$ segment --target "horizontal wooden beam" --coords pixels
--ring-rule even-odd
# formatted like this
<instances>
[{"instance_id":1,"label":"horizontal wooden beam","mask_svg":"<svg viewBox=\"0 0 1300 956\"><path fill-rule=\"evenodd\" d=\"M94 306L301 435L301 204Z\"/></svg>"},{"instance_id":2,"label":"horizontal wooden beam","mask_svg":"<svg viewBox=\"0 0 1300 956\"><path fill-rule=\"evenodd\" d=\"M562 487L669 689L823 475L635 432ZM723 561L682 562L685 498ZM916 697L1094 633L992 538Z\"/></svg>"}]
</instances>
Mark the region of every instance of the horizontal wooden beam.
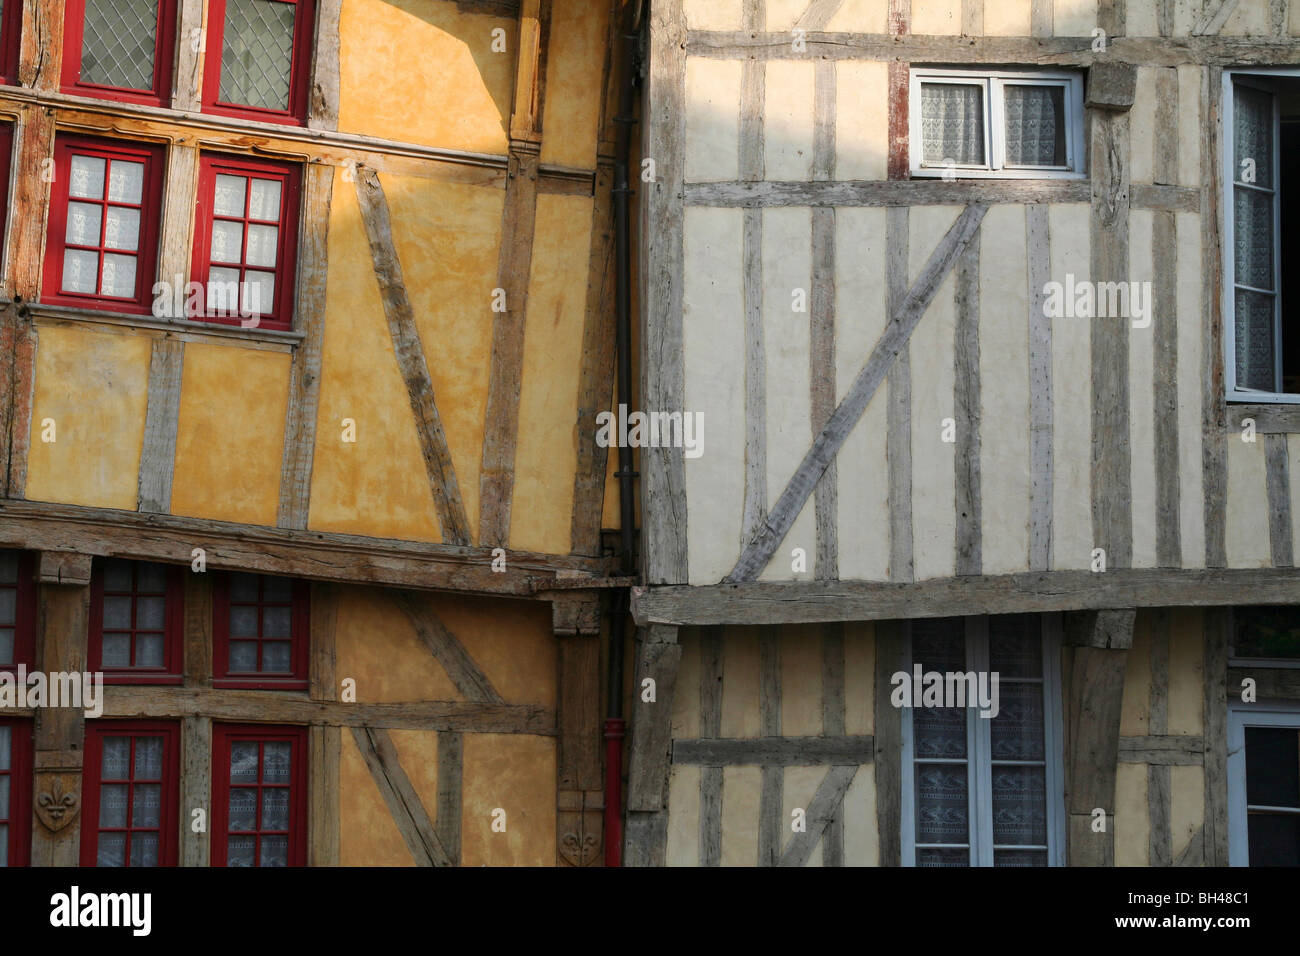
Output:
<instances>
[{"instance_id":1,"label":"horizontal wooden beam","mask_svg":"<svg viewBox=\"0 0 1300 956\"><path fill-rule=\"evenodd\" d=\"M559 588L609 586L604 574L613 570L613 560L567 555L550 556L529 552L505 551L505 571L494 571L492 549L370 538L361 536L263 527L199 519L16 500L0 500L0 546L42 551L63 551L191 565L193 548L203 549L207 569L227 568L321 580L332 580L406 587L421 590L445 590L524 597Z\"/></svg>"},{"instance_id":2,"label":"horizontal wooden beam","mask_svg":"<svg viewBox=\"0 0 1300 956\"><path fill-rule=\"evenodd\" d=\"M381 703L348 703L309 699L305 692L224 690L196 687L141 687L109 686L104 689L104 718L164 718L206 716L219 720L260 723L287 723L335 726L490 733L509 733L555 736L555 712L539 706L457 701L424 701Z\"/></svg>"},{"instance_id":3,"label":"horizontal wooden beam","mask_svg":"<svg viewBox=\"0 0 1300 956\"><path fill-rule=\"evenodd\" d=\"M1254 429L1257 434L1300 434L1300 404L1270 404L1253 405L1241 404L1229 404L1226 409L1227 426L1230 431L1240 431L1244 429L1246 420L1254 421Z\"/></svg>"},{"instance_id":4,"label":"horizontal wooden beam","mask_svg":"<svg viewBox=\"0 0 1300 956\"><path fill-rule=\"evenodd\" d=\"M1226 691L1228 700L1240 701L1244 688L1242 682L1249 678L1254 680L1256 698L1260 700L1300 700L1300 669L1290 668L1247 667L1230 667L1227 673Z\"/></svg>"},{"instance_id":5,"label":"horizontal wooden beam","mask_svg":"<svg viewBox=\"0 0 1300 956\"><path fill-rule=\"evenodd\" d=\"M834 621L880 620L1134 607L1209 606L1300 603L1300 569L1129 569L1095 573L1084 571L1029 572L1007 575L946 578L910 583L841 581L833 582L751 582L702 586L672 586L632 589L632 612L639 627L653 624L684 625L812 623Z\"/></svg>"},{"instance_id":6,"label":"horizontal wooden beam","mask_svg":"<svg viewBox=\"0 0 1300 956\"><path fill-rule=\"evenodd\" d=\"M924 205L1079 203L1090 202L1091 186L1087 180L970 180L914 179L878 181L733 181L686 183L684 195L687 206L738 208L804 207L878 207ZM1167 185L1132 185L1129 205L1134 208L1181 212L1199 212L1200 189Z\"/></svg>"},{"instance_id":7,"label":"horizontal wooden beam","mask_svg":"<svg viewBox=\"0 0 1300 956\"><path fill-rule=\"evenodd\" d=\"M672 747L672 763L708 766L853 766L871 763L874 759L874 738L869 736L676 739Z\"/></svg>"},{"instance_id":8,"label":"horizontal wooden beam","mask_svg":"<svg viewBox=\"0 0 1300 956\"><path fill-rule=\"evenodd\" d=\"M1292 38L1228 37L1134 38L1118 36L1109 38L1104 51L1093 51L1093 36L1036 38L876 34L808 31L797 48L790 32L710 31L692 30L687 33L686 50L687 57L745 60L866 60L956 64L1021 64L1087 67L1098 62L1116 62L1150 66L1172 66L1192 64L1226 66L1287 65L1300 63L1300 42Z\"/></svg>"},{"instance_id":9,"label":"horizontal wooden beam","mask_svg":"<svg viewBox=\"0 0 1300 956\"><path fill-rule=\"evenodd\" d=\"M1202 736L1168 735L1119 737L1118 760L1125 763L1138 763L1156 766L1189 765L1201 765L1204 761L1204 743Z\"/></svg>"}]
</instances>

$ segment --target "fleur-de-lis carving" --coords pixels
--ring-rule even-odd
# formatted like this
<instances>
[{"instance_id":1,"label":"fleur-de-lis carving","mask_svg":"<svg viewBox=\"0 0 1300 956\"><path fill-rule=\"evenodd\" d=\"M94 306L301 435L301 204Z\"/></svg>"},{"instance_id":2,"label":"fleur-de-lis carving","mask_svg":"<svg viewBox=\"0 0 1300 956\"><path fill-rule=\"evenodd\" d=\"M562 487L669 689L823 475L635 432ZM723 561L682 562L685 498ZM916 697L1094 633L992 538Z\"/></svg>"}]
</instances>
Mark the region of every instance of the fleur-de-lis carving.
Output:
<instances>
[{"instance_id":1,"label":"fleur-de-lis carving","mask_svg":"<svg viewBox=\"0 0 1300 956\"><path fill-rule=\"evenodd\" d=\"M37 815L43 825L52 832L57 831L68 825L77 815L80 799L76 792L65 792L62 776L51 776L49 788L37 794Z\"/></svg>"}]
</instances>

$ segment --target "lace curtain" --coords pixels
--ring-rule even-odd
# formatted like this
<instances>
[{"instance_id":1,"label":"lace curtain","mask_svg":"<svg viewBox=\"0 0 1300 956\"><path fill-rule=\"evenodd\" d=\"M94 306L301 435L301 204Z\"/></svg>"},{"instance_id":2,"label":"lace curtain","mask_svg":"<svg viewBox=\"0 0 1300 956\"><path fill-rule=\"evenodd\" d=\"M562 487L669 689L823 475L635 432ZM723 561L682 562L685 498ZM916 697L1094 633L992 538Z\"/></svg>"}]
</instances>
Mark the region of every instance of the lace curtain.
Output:
<instances>
[{"instance_id":1,"label":"lace curtain","mask_svg":"<svg viewBox=\"0 0 1300 956\"><path fill-rule=\"evenodd\" d=\"M281 111L289 109L289 100L296 5L275 0L228 0L224 26L220 95L223 102Z\"/></svg>"},{"instance_id":2,"label":"lace curtain","mask_svg":"<svg viewBox=\"0 0 1300 956\"><path fill-rule=\"evenodd\" d=\"M8 865L8 822L10 815L10 781L12 733L10 727L0 725L0 868Z\"/></svg>"},{"instance_id":3,"label":"lace curtain","mask_svg":"<svg viewBox=\"0 0 1300 956\"><path fill-rule=\"evenodd\" d=\"M958 165L984 165L986 161L984 153L984 85L945 83L922 83L921 88L921 107L923 160L926 164L943 165L950 161Z\"/></svg>"},{"instance_id":4,"label":"lace curtain","mask_svg":"<svg viewBox=\"0 0 1300 956\"><path fill-rule=\"evenodd\" d=\"M1060 86L1035 86L1016 84L1008 84L1003 87L1004 95L1006 149L1006 162L1011 165L1066 166L1064 116L1064 88Z\"/></svg>"},{"instance_id":5,"label":"lace curtain","mask_svg":"<svg viewBox=\"0 0 1300 956\"><path fill-rule=\"evenodd\" d=\"M1276 389L1276 358L1274 242L1273 107L1273 94L1243 86L1235 86L1233 116L1234 154L1233 250L1235 269L1234 313L1236 381L1239 386L1270 391Z\"/></svg>"},{"instance_id":6,"label":"lace curtain","mask_svg":"<svg viewBox=\"0 0 1300 956\"><path fill-rule=\"evenodd\" d=\"M0 555L0 665L10 665L14 663L16 615L17 605L18 560L16 551L2 551Z\"/></svg>"}]
</instances>

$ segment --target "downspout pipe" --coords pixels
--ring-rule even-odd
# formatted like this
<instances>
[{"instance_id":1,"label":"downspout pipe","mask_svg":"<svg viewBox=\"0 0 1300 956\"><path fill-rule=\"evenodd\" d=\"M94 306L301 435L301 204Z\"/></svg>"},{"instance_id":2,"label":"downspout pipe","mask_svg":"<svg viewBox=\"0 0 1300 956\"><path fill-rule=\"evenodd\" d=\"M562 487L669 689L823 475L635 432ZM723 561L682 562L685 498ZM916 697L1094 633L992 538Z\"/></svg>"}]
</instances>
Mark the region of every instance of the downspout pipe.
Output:
<instances>
[{"instance_id":1,"label":"downspout pipe","mask_svg":"<svg viewBox=\"0 0 1300 956\"><path fill-rule=\"evenodd\" d=\"M621 408L632 408L631 286L630 179L631 132L635 119L635 89L637 77L641 2L634 0L625 7L625 20L621 33L623 52L620 61L620 94L616 125L616 146L612 195L615 219L617 399ZM622 807L623 750L626 726L623 714L624 647L628 612L628 593L620 590L612 618L606 715L604 731L606 750L605 825L605 866L621 866L623 826ZM632 449L623 443L618 446L618 477L620 516L620 572L625 577L635 574L635 484L636 474Z\"/></svg>"}]
</instances>

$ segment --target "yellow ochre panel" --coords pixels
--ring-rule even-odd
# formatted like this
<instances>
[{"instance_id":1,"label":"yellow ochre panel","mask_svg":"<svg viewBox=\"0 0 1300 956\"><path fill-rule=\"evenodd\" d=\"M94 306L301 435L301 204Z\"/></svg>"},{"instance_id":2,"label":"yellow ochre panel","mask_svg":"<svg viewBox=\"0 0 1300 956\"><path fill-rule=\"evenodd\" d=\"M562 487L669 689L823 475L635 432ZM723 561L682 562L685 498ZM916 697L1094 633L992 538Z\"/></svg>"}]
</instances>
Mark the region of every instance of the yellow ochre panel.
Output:
<instances>
[{"instance_id":1,"label":"yellow ochre panel","mask_svg":"<svg viewBox=\"0 0 1300 956\"><path fill-rule=\"evenodd\" d=\"M423 700L460 700L461 696L444 670L417 634L413 625L388 591L384 589L348 586L339 588L335 635L337 676L339 681L350 678L356 681L357 703L396 702Z\"/></svg>"},{"instance_id":2,"label":"yellow ochre panel","mask_svg":"<svg viewBox=\"0 0 1300 956\"><path fill-rule=\"evenodd\" d=\"M464 866L549 866L555 863L556 846L555 831L556 742L554 738L526 735L465 734L463 756L464 779L462 825L462 861Z\"/></svg>"},{"instance_id":3,"label":"yellow ochre panel","mask_svg":"<svg viewBox=\"0 0 1300 956\"><path fill-rule=\"evenodd\" d=\"M541 162L589 169L595 166L608 26L609 3L588 0L584 3L567 2L553 6L547 68Z\"/></svg>"},{"instance_id":4,"label":"yellow ochre panel","mask_svg":"<svg viewBox=\"0 0 1300 956\"><path fill-rule=\"evenodd\" d=\"M345 727L342 732L339 775L340 866L415 866L414 860L356 744L351 730Z\"/></svg>"}]
</instances>

